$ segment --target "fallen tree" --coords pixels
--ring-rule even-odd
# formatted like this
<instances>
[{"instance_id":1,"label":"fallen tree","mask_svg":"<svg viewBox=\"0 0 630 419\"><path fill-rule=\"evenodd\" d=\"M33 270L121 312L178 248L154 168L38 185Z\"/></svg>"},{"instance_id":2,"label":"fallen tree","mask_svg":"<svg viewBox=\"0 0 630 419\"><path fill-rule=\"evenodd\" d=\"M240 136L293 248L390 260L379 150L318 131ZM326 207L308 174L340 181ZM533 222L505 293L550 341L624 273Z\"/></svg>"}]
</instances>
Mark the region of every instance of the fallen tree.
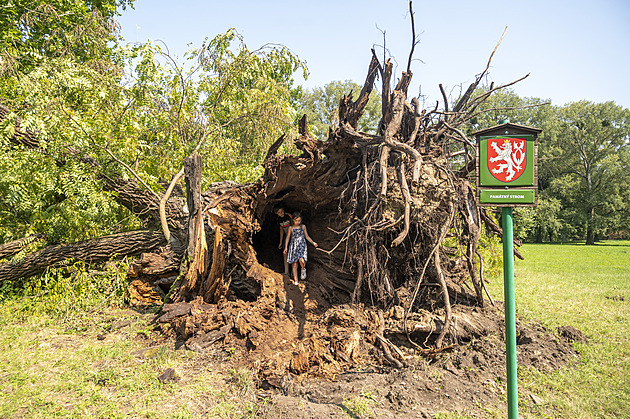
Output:
<instances>
[{"instance_id":1,"label":"fallen tree","mask_svg":"<svg viewBox=\"0 0 630 419\"><path fill-rule=\"evenodd\" d=\"M340 99L339 126L332 128L327 141L320 141L309 135L306 117L302 118L295 144L302 153L298 156L274 154L285 137L272 146L265 161L265 175L256 183L229 187L187 198L203 204L209 230L207 246L199 246L199 234L207 228L192 228L194 213L190 212L188 256L189 268L174 285L175 290L158 321L193 350L207 351L220 340L230 346L240 341L246 361L259 366L259 375L272 384L288 372L333 376L368 357L396 367L403 367L408 349L433 354L451 348L452 344L498 330L495 322L474 321L470 306L484 309L490 296L484 288L483 264L478 246L481 229L500 230L492 217L477 207L473 187L469 178L475 147L462 128L488 95L472 96L487 68L449 112L447 104L444 111L419 109L418 100L406 101L406 90L412 75L406 71L392 90L390 86L392 64L388 61L382 65L373 53L364 87L355 101L350 94ZM321 245L309 261L313 278L299 290L267 265L281 267L268 256L275 243L272 209L277 206L301 209L314 239ZM357 120L378 74L383 82L383 118L376 136L356 131ZM279 342L277 336L298 336L299 346L287 346L287 338ZM303 294L314 295L320 310L305 307L312 300ZM464 161L456 166L453 157L464 155ZM298 323L296 335L285 332Z\"/></svg>"},{"instance_id":2,"label":"fallen tree","mask_svg":"<svg viewBox=\"0 0 630 419\"><path fill-rule=\"evenodd\" d=\"M355 101L352 92L340 99L338 126L332 127L326 142L310 136L306 116L301 119L295 144L301 155L277 155L285 136L271 146L264 163L265 173L259 181L249 184L219 183L202 193L200 185L204 162L194 151L170 186L182 175L186 185L186 198L171 195L171 187L161 196L142 189L135 181L100 176L104 189L114 192L115 199L139 217L155 231L131 232L74 244L47 247L19 262L0 264L0 280L17 280L69 259L101 262L112 256L145 253L130 268L132 300L138 304L165 303L159 322L192 350L205 350L217 341L238 340L250 362L258 361L260 375L272 381L288 371L332 376L370 356L398 368L405 364L405 350L441 350L464 338L485 333L483 322L472 322L455 306L485 308L483 264L478 247L482 227L496 231L500 228L484 210L477 207L470 176L474 166L474 145L463 129L490 93L514 83L493 87L479 96L474 95L491 62L450 109L445 93L443 108L421 109L417 99L406 99L412 75L409 66L392 89L393 62L381 63L373 50L365 82ZM272 209L278 205L300 210L320 248L311 252L309 282L292 288L289 280L274 269L281 257L275 249L277 227ZM376 135L357 131L357 123L378 76L381 81L382 118ZM39 148L37 135L20 129L18 121L12 141L23 147ZM272 332L287 329L299 342L297 351ZM80 151L69 148L67 156L99 168ZM429 313L419 322L419 313Z\"/></svg>"}]
</instances>

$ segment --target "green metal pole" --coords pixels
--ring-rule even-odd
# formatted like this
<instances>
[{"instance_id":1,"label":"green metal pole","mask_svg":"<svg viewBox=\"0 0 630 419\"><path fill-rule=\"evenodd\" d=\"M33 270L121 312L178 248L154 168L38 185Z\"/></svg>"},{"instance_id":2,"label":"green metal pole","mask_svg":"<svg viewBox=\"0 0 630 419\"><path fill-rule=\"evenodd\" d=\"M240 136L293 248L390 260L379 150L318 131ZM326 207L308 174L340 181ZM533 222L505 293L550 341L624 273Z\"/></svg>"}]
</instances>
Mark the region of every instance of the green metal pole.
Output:
<instances>
[{"instance_id":1,"label":"green metal pole","mask_svg":"<svg viewBox=\"0 0 630 419\"><path fill-rule=\"evenodd\" d=\"M515 311L514 261L513 234L513 212L511 207L502 207L503 244L504 284L505 315L506 335L506 354L508 402L508 419L518 419L518 400L517 377L516 336Z\"/></svg>"}]
</instances>

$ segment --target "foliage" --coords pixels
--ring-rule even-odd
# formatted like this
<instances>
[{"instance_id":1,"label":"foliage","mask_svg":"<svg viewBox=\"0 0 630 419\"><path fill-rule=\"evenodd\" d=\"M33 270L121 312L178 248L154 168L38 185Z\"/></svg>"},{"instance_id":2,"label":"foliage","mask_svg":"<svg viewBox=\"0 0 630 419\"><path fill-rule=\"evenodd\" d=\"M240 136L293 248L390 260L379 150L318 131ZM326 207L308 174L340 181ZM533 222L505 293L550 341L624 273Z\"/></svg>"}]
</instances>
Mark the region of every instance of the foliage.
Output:
<instances>
[{"instance_id":1,"label":"foliage","mask_svg":"<svg viewBox=\"0 0 630 419\"><path fill-rule=\"evenodd\" d=\"M500 238L494 234L488 234L485 228L482 227L478 244L478 250L483 258L484 270L484 277L490 277L496 275L502 272L503 267L502 250L502 246ZM489 216L493 217L490 213Z\"/></svg>"},{"instance_id":2,"label":"foliage","mask_svg":"<svg viewBox=\"0 0 630 419\"><path fill-rule=\"evenodd\" d=\"M10 72L27 73L34 69L47 57L73 57L84 63L89 61L106 59L111 52L111 47L108 43L116 39L116 28L113 18L119 14L119 10L133 5L133 0L73 0L69 1L19 0L10 0L0 8L0 72Z\"/></svg>"},{"instance_id":3,"label":"foliage","mask_svg":"<svg viewBox=\"0 0 630 419\"><path fill-rule=\"evenodd\" d=\"M182 65L173 59L165 46L152 43L114 47L106 65L82 62L82 55L43 56L29 73L4 73L0 81L0 101L12 110L0 128L0 144L6 152L0 159L0 241L9 241L35 232L45 233L50 243L73 241L140 227L138 220L100 189L99 175L136 177L158 195L164 190L164 185L181 167L183 159L197 147L205 162L203 187L214 181L228 179L244 182L256 179L261 173L261 162L269 145L283 133L292 129L296 116L294 105L299 92L292 87L294 71L306 67L284 47L265 47L251 52L236 31L231 30L205 42L204 47L188 52ZM21 128L36 132L41 146L34 150L15 146L10 141L18 121Z\"/></svg>"},{"instance_id":4,"label":"foliage","mask_svg":"<svg viewBox=\"0 0 630 419\"><path fill-rule=\"evenodd\" d=\"M103 192L91 173L87 172L85 166L73 161L64 167L58 167L52 159L33 151L24 150L19 152L11 150L0 159L0 229L0 241L5 242L37 233L44 233L48 243L56 243L96 237L126 228L132 228L139 225L134 219L130 219L127 211L113 201L109 195Z\"/></svg>"},{"instance_id":5,"label":"foliage","mask_svg":"<svg viewBox=\"0 0 630 419\"><path fill-rule=\"evenodd\" d=\"M329 127L338 125L338 112L339 102L342 96L352 94L356 100L362 88L361 86L351 81L347 80L345 81L334 81L327 84L322 87L317 87L311 90L305 90L299 100L299 114L306 114L310 125L310 131L316 137L323 140L327 139ZM374 89L370 96L363 115L359 121L358 127L359 131L372 133L376 133L381 115L381 99L379 94Z\"/></svg>"},{"instance_id":6,"label":"foliage","mask_svg":"<svg viewBox=\"0 0 630 419\"><path fill-rule=\"evenodd\" d=\"M515 226L515 236L523 240L528 239L532 240L538 243L545 241L554 242L560 237L565 237L571 234L566 231L565 226L561 218L561 202L558 198L552 197L546 198L546 191L540 191L538 199L538 204L536 208L528 207L520 209L517 214L518 220Z\"/></svg>"},{"instance_id":7,"label":"foliage","mask_svg":"<svg viewBox=\"0 0 630 419\"><path fill-rule=\"evenodd\" d=\"M82 262L70 263L63 267L49 269L46 273L38 277L34 277L19 285L3 281L0 285L0 301L9 301L17 299L22 302L19 310L24 314L43 314L64 321L69 321L78 316L82 316L101 306L124 305L128 283L126 277L129 263L126 259L122 261L106 263L101 271L88 270Z\"/></svg>"},{"instance_id":8,"label":"foliage","mask_svg":"<svg viewBox=\"0 0 630 419\"><path fill-rule=\"evenodd\" d=\"M199 84L199 101L208 124L212 131L202 154L206 156L208 181L229 179L243 182L257 179L262 173L262 162L270 145L284 133L294 132L297 115L295 110L300 90L293 87L293 75L297 70L307 71L305 65L285 47L267 46L250 52L237 31L231 30L205 44L203 48L195 52L191 57L199 60L202 72ZM235 41L238 45L233 49L229 48Z\"/></svg>"},{"instance_id":9,"label":"foliage","mask_svg":"<svg viewBox=\"0 0 630 419\"><path fill-rule=\"evenodd\" d=\"M557 137L558 165L563 176L553 180L551 186L557 190L560 197L579 213L586 231L587 244L593 244L596 232L602 234L614 225L618 210L627 208L627 202L623 202L624 193L630 185L630 111L610 102L595 104L585 101L568 104L558 112L561 128L561 135Z\"/></svg>"},{"instance_id":10,"label":"foliage","mask_svg":"<svg viewBox=\"0 0 630 419\"><path fill-rule=\"evenodd\" d=\"M3 151L0 161L0 238L4 242L37 232L45 234L49 243L77 240L137 227L137 222L129 217L129 213L111 200L110 196L102 191L91 166L79 163L71 157L76 151L89 153L89 132L79 132L71 125L78 115L85 115L85 119L91 122L90 131L98 131L105 121L98 116L107 100L117 101L121 70L108 58L113 49L105 45L114 37L110 23L119 6L124 7L131 2L23 2L12 2L3 9L7 14L0 27L5 48L1 58L3 66L0 76L0 102L11 110L0 126L0 145ZM19 148L10 142L18 122L21 129L37 133L40 145L38 149ZM83 31L79 37L72 30Z\"/></svg>"}]
</instances>

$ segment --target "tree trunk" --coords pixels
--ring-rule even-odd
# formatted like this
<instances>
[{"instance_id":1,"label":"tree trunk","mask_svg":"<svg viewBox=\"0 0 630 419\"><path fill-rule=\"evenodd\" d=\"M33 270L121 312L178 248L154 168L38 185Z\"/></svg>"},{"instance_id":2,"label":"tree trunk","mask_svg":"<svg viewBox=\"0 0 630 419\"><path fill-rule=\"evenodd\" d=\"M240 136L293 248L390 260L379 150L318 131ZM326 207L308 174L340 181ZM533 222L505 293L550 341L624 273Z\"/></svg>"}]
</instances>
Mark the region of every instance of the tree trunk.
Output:
<instances>
[{"instance_id":1,"label":"tree trunk","mask_svg":"<svg viewBox=\"0 0 630 419\"><path fill-rule=\"evenodd\" d=\"M118 255L135 255L156 250L166 243L161 232L144 230L121 233L81 242L64 245L49 246L27 256L17 263L8 263L0 264L0 281L11 281L43 273L47 268L58 266L64 262L71 260L92 263L104 262Z\"/></svg>"},{"instance_id":2,"label":"tree trunk","mask_svg":"<svg viewBox=\"0 0 630 419\"><path fill-rule=\"evenodd\" d=\"M45 235L39 234L35 234L0 245L0 259L6 258L18 253L27 246L32 243L43 239Z\"/></svg>"},{"instance_id":3,"label":"tree trunk","mask_svg":"<svg viewBox=\"0 0 630 419\"><path fill-rule=\"evenodd\" d=\"M586 241L586 245L594 245L595 243L595 235L593 226L595 213L595 209L594 208L590 208L587 213L587 224Z\"/></svg>"},{"instance_id":4,"label":"tree trunk","mask_svg":"<svg viewBox=\"0 0 630 419\"><path fill-rule=\"evenodd\" d=\"M209 255L205 232L203 208L201 193L202 159L200 155L195 154L184 159L185 178L187 190L187 203L189 211L188 226L188 236L187 259L188 265L185 269L187 270L180 287L174 296L172 300L176 302L183 301L187 301L201 294L201 288L207 275L209 264Z\"/></svg>"}]
</instances>

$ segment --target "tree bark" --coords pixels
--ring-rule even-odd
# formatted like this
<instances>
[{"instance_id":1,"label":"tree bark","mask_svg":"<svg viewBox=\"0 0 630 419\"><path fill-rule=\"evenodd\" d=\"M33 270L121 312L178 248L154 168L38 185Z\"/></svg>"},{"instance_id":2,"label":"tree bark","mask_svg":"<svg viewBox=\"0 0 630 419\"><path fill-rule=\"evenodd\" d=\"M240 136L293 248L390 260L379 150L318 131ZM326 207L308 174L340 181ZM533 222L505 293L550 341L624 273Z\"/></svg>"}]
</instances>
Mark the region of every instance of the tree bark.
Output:
<instances>
[{"instance_id":1,"label":"tree bark","mask_svg":"<svg viewBox=\"0 0 630 419\"><path fill-rule=\"evenodd\" d=\"M166 243L161 232L144 230L121 233L90 240L64 245L49 246L27 256L17 263L8 263L0 264L0 281L11 281L43 273L47 268L56 266L68 260L81 261L87 263L96 263L106 261L120 255L131 255L154 251Z\"/></svg>"},{"instance_id":2,"label":"tree bark","mask_svg":"<svg viewBox=\"0 0 630 419\"><path fill-rule=\"evenodd\" d=\"M184 159L184 168L187 191L187 202L189 210L188 229L188 242L187 253L188 267L181 286L173 298L175 302L190 300L200 294L200 290L207 275L209 264L209 253L205 233L203 207L201 192L202 160L201 155L194 154Z\"/></svg>"},{"instance_id":3,"label":"tree bark","mask_svg":"<svg viewBox=\"0 0 630 419\"><path fill-rule=\"evenodd\" d=\"M103 183L103 189L106 191L114 192L115 200L140 218L150 227L155 227L160 226L160 216L159 209L160 201L151 193L139 187L136 181L120 178L113 179L101 174L100 177ZM175 199L170 199L166 204L165 210L169 226L177 231L182 228L181 220L185 217L182 198L180 202Z\"/></svg>"},{"instance_id":4,"label":"tree bark","mask_svg":"<svg viewBox=\"0 0 630 419\"><path fill-rule=\"evenodd\" d=\"M43 239L45 235L39 234L35 234L16 240L0 245L0 259L6 258L18 253L25 247L32 243Z\"/></svg>"}]
</instances>

